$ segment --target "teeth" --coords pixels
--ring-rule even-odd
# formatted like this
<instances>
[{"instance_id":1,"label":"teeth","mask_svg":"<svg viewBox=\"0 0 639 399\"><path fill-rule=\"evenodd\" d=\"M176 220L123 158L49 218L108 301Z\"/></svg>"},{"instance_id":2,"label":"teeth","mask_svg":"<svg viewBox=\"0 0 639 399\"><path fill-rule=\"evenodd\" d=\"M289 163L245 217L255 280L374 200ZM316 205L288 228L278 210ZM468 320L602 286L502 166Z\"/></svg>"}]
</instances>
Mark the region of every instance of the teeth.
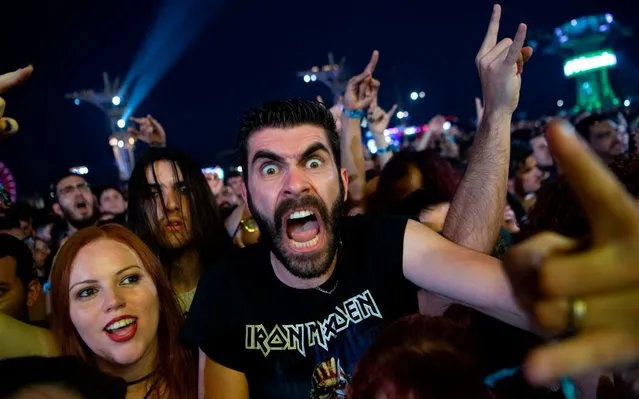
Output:
<instances>
[{"instance_id":1,"label":"teeth","mask_svg":"<svg viewBox=\"0 0 639 399\"><path fill-rule=\"evenodd\" d=\"M312 239L308 241L304 242L298 242L294 240L289 239L290 242L293 247L299 249L312 247L316 245L318 245L317 244L319 240L319 234Z\"/></svg>"},{"instance_id":2,"label":"teeth","mask_svg":"<svg viewBox=\"0 0 639 399\"><path fill-rule=\"evenodd\" d=\"M123 319L118 321L111 324L106 327L106 330L111 331L113 331L117 329L125 327L132 324L137 320L133 318L126 318L128 319Z\"/></svg>"},{"instance_id":3,"label":"teeth","mask_svg":"<svg viewBox=\"0 0 639 399\"><path fill-rule=\"evenodd\" d=\"M296 211L292 213L289 217L290 220L300 219L308 217L313 215L313 212L309 210L303 210L299 211Z\"/></svg>"}]
</instances>

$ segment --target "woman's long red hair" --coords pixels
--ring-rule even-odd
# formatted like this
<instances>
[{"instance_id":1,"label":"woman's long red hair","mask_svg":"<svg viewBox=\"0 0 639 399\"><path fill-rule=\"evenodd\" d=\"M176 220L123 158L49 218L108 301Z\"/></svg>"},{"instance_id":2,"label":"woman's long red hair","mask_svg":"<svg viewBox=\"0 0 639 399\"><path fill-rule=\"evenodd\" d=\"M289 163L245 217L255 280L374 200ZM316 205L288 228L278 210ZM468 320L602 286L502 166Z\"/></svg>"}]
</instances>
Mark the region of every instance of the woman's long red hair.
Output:
<instances>
[{"instance_id":1,"label":"woman's long red hair","mask_svg":"<svg viewBox=\"0 0 639 399\"><path fill-rule=\"evenodd\" d=\"M186 398L197 397L197 366L192 352L180 343L179 334L184 321L171 285L157 258L145 244L133 233L121 225L108 224L98 227L89 227L81 230L68 239L57 255L50 275L52 312L51 319L51 328L60 345L62 355L79 357L89 364L96 365L94 355L78 334L70 318L69 288L72 265L78 253L85 246L97 240L108 239L119 242L133 249L139 257L156 288L160 306L159 324L157 332L158 342L156 366L164 387L165 394L160 394L156 397L167 397Z\"/></svg>"}]
</instances>

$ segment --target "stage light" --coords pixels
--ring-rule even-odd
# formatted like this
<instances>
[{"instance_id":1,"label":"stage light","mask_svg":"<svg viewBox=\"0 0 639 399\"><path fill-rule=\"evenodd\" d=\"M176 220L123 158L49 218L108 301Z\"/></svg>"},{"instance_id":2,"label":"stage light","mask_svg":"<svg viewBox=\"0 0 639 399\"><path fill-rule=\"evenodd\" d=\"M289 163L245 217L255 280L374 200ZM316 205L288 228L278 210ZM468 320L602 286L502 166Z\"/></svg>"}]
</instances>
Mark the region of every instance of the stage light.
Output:
<instances>
[{"instance_id":1,"label":"stage light","mask_svg":"<svg viewBox=\"0 0 639 399\"><path fill-rule=\"evenodd\" d=\"M317 76L314 74L310 76L311 81L313 81L313 82L317 80Z\"/></svg>"},{"instance_id":2,"label":"stage light","mask_svg":"<svg viewBox=\"0 0 639 399\"><path fill-rule=\"evenodd\" d=\"M123 148L124 146L124 142L125 141L119 140L117 144L117 145L119 148Z\"/></svg>"},{"instance_id":3,"label":"stage light","mask_svg":"<svg viewBox=\"0 0 639 399\"><path fill-rule=\"evenodd\" d=\"M114 96L112 99L112 103L115 107L116 106L120 105L121 101L121 98L118 96Z\"/></svg>"},{"instance_id":4,"label":"stage light","mask_svg":"<svg viewBox=\"0 0 639 399\"><path fill-rule=\"evenodd\" d=\"M563 107L564 103L564 101L560 99L558 101L557 99L556 105L557 103L557 107Z\"/></svg>"},{"instance_id":5,"label":"stage light","mask_svg":"<svg viewBox=\"0 0 639 399\"><path fill-rule=\"evenodd\" d=\"M419 98L423 98L425 97L425 93L424 91L420 91L419 94Z\"/></svg>"},{"instance_id":6,"label":"stage light","mask_svg":"<svg viewBox=\"0 0 639 399\"><path fill-rule=\"evenodd\" d=\"M126 126L126 123L124 119L119 119L117 122L117 127L122 129L123 128Z\"/></svg>"},{"instance_id":7,"label":"stage light","mask_svg":"<svg viewBox=\"0 0 639 399\"><path fill-rule=\"evenodd\" d=\"M631 103L632 102L628 99L624 100L624 103L623 103L625 107L629 107Z\"/></svg>"},{"instance_id":8,"label":"stage light","mask_svg":"<svg viewBox=\"0 0 639 399\"><path fill-rule=\"evenodd\" d=\"M79 106L81 102L80 100L76 98L74 101L74 104L77 106Z\"/></svg>"},{"instance_id":9,"label":"stage light","mask_svg":"<svg viewBox=\"0 0 639 399\"><path fill-rule=\"evenodd\" d=\"M418 99L419 95L417 92L412 92L410 95L411 100L415 101L416 100Z\"/></svg>"},{"instance_id":10,"label":"stage light","mask_svg":"<svg viewBox=\"0 0 639 399\"><path fill-rule=\"evenodd\" d=\"M304 75L303 80L304 78L304 82L308 83L309 81L310 83L311 79L310 75Z\"/></svg>"}]
</instances>

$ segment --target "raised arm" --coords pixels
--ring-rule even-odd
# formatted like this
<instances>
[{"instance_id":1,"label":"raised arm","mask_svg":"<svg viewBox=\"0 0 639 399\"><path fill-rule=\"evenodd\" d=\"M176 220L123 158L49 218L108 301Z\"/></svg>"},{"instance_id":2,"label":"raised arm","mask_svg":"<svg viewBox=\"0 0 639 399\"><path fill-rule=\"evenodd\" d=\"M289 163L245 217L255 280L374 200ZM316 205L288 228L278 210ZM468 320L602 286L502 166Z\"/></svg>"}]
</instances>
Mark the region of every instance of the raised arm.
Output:
<instances>
[{"instance_id":1,"label":"raised arm","mask_svg":"<svg viewBox=\"0 0 639 399\"><path fill-rule=\"evenodd\" d=\"M362 73L351 78L347 85L344 97L344 110L341 123L342 128L340 140L342 167L347 169L349 176L349 197L356 202L362 201L365 197L366 180L365 175L365 165L361 141L361 120L369 106L376 97L380 82L372 78L380 54L375 49L368 64Z\"/></svg>"},{"instance_id":2,"label":"raised arm","mask_svg":"<svg viewBox=\"0 0 639 399\"><path fill-rule=\"evenodd\" d=\"M487 255L459 246L434 232L420 223L409 220L405 232L403 258L403 268L404 276L413 283L429 292L449 299L454 302L463 304L519 328L531 330L532 326L524 312L520 309L512 294L508 278L503 269L500 261Z\"/></svg>"},{"instance_id":3,"label":"raised arm","mask_svg":"<svg viewBox=\"0 0 639 399\"><path fill-rule=\"evenodd\" d=\"M486 253L492 251L502 223L507 190L508 168L510 153L510 128L512 116L518 104L523 63L532 56L532 49L523 46L526 35L526 25L520 23L514 41L508 38L497 43L501 10L500 5L495 5L486 36L476 58L476 62L480 77L485 102L483 115L469 157L468 167L450 207L443 230L443 235L462 246Z\"/></svg>"}]
</instances>

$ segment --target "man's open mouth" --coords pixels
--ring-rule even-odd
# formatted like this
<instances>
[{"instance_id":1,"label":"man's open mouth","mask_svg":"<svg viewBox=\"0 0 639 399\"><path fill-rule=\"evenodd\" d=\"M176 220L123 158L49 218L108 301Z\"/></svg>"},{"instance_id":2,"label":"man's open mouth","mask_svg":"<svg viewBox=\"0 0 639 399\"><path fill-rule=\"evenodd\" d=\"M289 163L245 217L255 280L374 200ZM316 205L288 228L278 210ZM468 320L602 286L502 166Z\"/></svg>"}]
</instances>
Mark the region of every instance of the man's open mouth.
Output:
<instances>
[{"instance_id":1,"label":"man's open mouth","mask_svg":"<svg viewBox=\"0 0 639 399\"><path fill-rule=\"evenodd\" d=\"M317 210L305 208L306 209L296 209L284 217L283 224L289 246L296 252L308 252L313 251L320 247L322 243L323 231L322 223Z\"/></svg>"},{"instance_id":2,"label":"man's open mouth","mask_svg":"<svg viewBox=\"0 0 639 399\"><path fill-rule=\"evenodd\" d=\"M89 208L87 203L83 201L80 201L75 204L76 209L81 212L86 212Z\"/></svg>"}]
</instances>

